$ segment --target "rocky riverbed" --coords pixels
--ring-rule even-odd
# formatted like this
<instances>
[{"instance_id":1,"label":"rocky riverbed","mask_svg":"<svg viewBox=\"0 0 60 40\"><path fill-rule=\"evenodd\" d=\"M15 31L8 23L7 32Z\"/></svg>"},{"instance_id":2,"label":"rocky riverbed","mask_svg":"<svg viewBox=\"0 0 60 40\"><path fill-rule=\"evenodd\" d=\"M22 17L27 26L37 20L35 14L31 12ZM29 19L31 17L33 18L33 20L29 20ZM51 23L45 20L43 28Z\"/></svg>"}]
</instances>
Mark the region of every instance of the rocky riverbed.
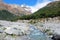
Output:
<instances>
[{"instance_id":1,"label":"rocky riverbed","mask_svg":"<svg viewBox=\"0 0 60 40\"><path fill-rule=\"evenodd\" d=\"M47 19L39 20L21 20L14 22L2 20L0 20L0 40L51 40L51 38L53 35L53 34L57 35L56 34L60 35L60 31L59 33L60 29L60 22L59 18L55 18L51 19L53 18L48 18L48 21Z\"/></svg>"},{"instance_id":2,"label":"rocky riverbed","mask_svg":"<svg viewBox=\"0 0 60 40\"><path fill-rule=\"evenodd\" d=\"M53 33L54 34L60 35L60 17L54 17L56 18L52 18L44 19L39 21L38 19L36 23L36 19L35 22L33 25L35 25L35 27L36 27L43 32L48 34L50 38L51 36L52 38Z\"/></svg>"},{"instance_id":3,"label":"rocky riverbed","mask_svg":"<svg viewBox=\"0 0 60 40\"><path fill-rule=\"evenodd\" d=\"M29 23L24 22L26 23L20 22L14 22L8 21L0 20L0 40L51 40L46 33L44 33L38 29L36 29L38 28L33 25Z\"/></svg>"}]
</instances>

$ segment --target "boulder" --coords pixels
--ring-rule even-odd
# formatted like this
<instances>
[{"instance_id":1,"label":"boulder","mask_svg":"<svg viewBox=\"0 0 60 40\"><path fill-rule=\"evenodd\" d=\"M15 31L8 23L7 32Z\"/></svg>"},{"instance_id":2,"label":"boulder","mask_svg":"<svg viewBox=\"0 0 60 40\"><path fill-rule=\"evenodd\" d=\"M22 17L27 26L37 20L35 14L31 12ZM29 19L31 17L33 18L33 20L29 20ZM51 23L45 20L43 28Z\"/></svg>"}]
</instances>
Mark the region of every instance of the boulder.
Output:
<instances>
[{"instance_id":1,"label":"boulder","mask_svg":"<svg viewBox=\"0 0 60 40\"><path fill-rule=\"evenodd\" d=\"M17 35L25 35L29 33L29 27L23 26L16 26L14 27L8 27L3 31L6 33L10 35L12 34Z\"/></svg>"},{"instance_id":2,"label":"boulder","mask_svg":"<svg viewBox=\"0 0 60 40\"><path fill-rule=\"evenodd\" d=\"M60 40L60 35L58 34L54 34L52 38L54 40Z\"/></svg>"}]
</instances>

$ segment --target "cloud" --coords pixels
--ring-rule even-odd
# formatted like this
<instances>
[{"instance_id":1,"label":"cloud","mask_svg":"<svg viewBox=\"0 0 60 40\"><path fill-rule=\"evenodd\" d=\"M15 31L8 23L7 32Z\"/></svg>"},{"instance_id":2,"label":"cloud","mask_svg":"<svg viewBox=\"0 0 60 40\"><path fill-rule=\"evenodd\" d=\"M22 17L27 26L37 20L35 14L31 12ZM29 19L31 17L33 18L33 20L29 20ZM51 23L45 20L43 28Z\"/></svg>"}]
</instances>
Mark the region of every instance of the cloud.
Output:
<instances>
[{"instance_id":1,"label":"cloud","mask_svg":"<svg viewBox=\"0 0 60 40\"><path fill-rule=\"evenodd\" d=\"M26 6L31 8L31 12L33 13L40 9L41 8L45 6L52 1L46 0L41 0L43 1L42 4L40 0L37 0L37 2L34 6L30 6L26 5ZM23 3L23 5L24 5L24 4Z\"/></svg>"},{"instance_id":2,"label":"cloud","mask_svg":"<svg viewBox=\"0 0 60 40\"><path fill-rule=\"evenodd\" d=\"M47 0L45 0L41 3L38 1L40 0L38 0L36 4L37 5L32 6L28 6L33 10L31 11L32 13L35 12L41 8L45 6L49 3L51 2Z\"/></svg>"},{"instance_id":3,"label":"cloud","mask_svg":"<svg viewBox=\"0 0 60 40\"><path fill-rule=\"evenodd\" d=\"M33 10L31 11L34 12L47 5L49 2L45 2L43 3L39 3L34 6L29 7Z\"/></svg>"}]
</instances>

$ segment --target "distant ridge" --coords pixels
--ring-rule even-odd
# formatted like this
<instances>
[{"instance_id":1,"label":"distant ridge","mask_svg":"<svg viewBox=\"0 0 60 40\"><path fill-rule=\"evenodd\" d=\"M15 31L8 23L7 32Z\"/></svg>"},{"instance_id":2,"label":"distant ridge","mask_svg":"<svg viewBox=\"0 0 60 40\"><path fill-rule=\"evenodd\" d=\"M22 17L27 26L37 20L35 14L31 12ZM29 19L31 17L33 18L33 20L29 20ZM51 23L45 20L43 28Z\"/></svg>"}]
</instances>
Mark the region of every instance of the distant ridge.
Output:
<instances>
[{"instance_id":1,"label":"distant ridge","mask_svg":"<svg viewBox=\"0 0 60 40\"><path fill-rule=\"evenodd\" d=\"M31 11L27 11L31 9L28 7L22 7L19 5L11 4L7 4L3 2L1 1L3 0L0 0L0 10L4 10L2 9L7 10L12 13L19 16L28 15L32 14L31 13ZM27 10L26 11L26 9L27 9Z\"/></svg>"},{"instance_id":2,"label":"distant ridge","mask_svg":"<svg viewBox=\"0 0 60 40\"><path fill-rule=\"evenodd\" d=\"M23 16L19 19L33 19L46 18L51 17L51 18L55 17L60 16L60 1L55 1L48 4L48 5L38 10L38 11L33 14L27 16Z\"/></svg>"},{"instance_id":3,"label":"distant ridge","mask_svg":"<svg viewBox=\"0 0 60 40\"><path fill-rule=\"evenodd\" d=\"M30 8L25 6L21 7L20 5L10 4L4 3L3 0L0 0L0 20L6 20L11 21L15 21L19 19L19 17L26 15L30 15L31 13L30 9L31 10Z\"/></svg>"}]
</instances>

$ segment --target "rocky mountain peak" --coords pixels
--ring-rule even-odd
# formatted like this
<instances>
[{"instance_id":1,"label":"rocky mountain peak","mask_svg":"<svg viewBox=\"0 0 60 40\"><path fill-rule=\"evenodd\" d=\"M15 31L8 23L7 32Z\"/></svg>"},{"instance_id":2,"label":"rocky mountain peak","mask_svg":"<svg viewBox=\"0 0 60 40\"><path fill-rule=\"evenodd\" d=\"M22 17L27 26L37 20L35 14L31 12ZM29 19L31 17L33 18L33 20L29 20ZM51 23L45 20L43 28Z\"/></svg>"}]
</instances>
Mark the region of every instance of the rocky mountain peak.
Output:
<instances>
[{"instance_id":1,"label":"rocky mountain peak","mask_svg":"<svg viewBox=\"0 0 60 40\"><path fill-rule=\"evenodd\" d=\"M19 6L21 5L11 4L7 4L3 2L1 2L3 0L0 0L0 6L0 10L4 9L9 11L10 12L11 12L16 15L20 15L18 16L23 15L27 15L31 14L31 9L25 6L23 7Z\"/></svg>"}]
</instances>

